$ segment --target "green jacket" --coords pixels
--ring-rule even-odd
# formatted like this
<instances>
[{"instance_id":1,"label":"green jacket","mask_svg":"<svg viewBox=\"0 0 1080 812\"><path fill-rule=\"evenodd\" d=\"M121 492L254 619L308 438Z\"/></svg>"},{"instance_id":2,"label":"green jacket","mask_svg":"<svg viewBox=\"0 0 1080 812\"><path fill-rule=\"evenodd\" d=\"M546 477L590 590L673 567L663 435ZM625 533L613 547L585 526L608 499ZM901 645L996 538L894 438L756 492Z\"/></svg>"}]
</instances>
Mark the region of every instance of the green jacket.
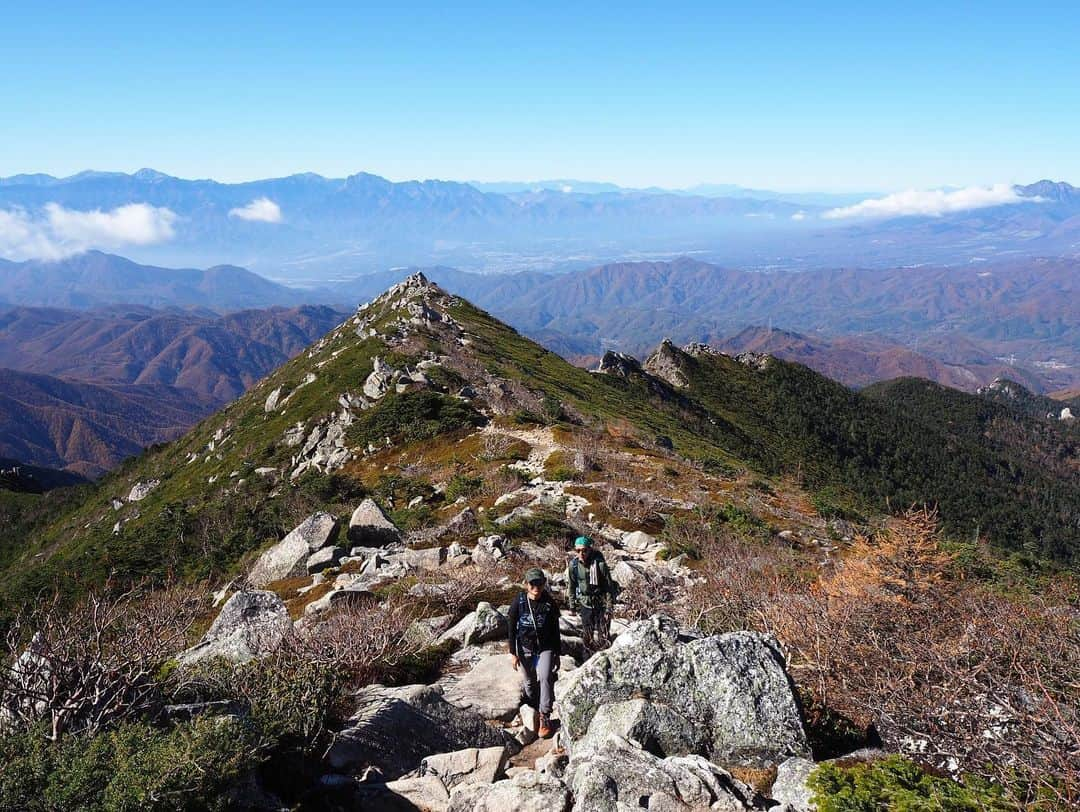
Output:
<instances>
[{"instance_id":1,"label":"green jacket","mask_svg":"<svg viewBox=\"0 0 1080 812\"><path fill-rule=\"evenodd\" d=\"M570 610L575 609L578 605L593 609L602 608L613 603L618 591L618 586L612 579L606 562L601 553L593 551L588 564L584 564L575 556L569 563L567 573ZM593 583L590 583L590 571L595 568Z\"/></svg>"}]
</instances>

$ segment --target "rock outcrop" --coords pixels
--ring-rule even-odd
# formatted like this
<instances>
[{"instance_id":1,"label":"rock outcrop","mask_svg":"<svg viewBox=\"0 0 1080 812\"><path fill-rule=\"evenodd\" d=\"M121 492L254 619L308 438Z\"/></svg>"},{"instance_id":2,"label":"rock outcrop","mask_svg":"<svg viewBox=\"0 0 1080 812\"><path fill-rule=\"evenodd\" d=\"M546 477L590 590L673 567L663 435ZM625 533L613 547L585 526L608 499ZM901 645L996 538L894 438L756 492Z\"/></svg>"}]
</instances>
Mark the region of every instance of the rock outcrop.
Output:
<instances>
[{"instance_id":1,"label":"rock outcrop","mask_svg":"<svg viewBox=\"0 0 1080 812\"><path fill-rule=\"evenodd\" d=\"M689 380L682 366L681 351L676 348L669 339L665 338L654 352L645 362L643 369L652 375L665 381L676 389L683 389L689 385Z\"/></svg>"},{"instance_id":2,"label":"rock outcrop","mask_svg":"<svg viewBox=\"0 0 1080 812\"><path fill-rule=\"evenodd\" d=\"M558 705L570 754L579 753L578 743L590 735L590 726L604 706L644 696L650 707L630 706L606 711L599 717L611 732L649 744L662 756L700 754L719 764L774 764L809 752L799 709L777 645L771 638L747 631L683 641L674 621L661 615L631 625L611 646L565 677Z\"/></svg>"},{"instance_id":3,"label":"rock outcrop","mask_svg":"<svg viewBox=\"0 0 1080 812\"><path fill-rule=\"evenodd\" d=\"M182 666L218 657L234 662L245 662L269 652L276 648L288 634L292 632L293 626L287 610L280 598L272 592L260 591L242 591L236 593L225 603L217 617L200 642L177 657Z\"/></svg>"},{"instance_id":4,"label":"rock outcrop","mask_svg":"<svg viewBox=\"0 0 1080 812\"><path fill-rule=\"evenodd\" d=\"M400 534L397 528L385 515L375 502L367 497L354 511L349 522L348 535L350 542L359 547L384 547L400 541Z\"/></svg>"},{"instance_id":5,"label":"rock outcrop","mask_svg":"<svg viewBox=\"0 0 1080 812\"><path fill-rule=\"evenodd\" d=\"M378 767L386 778L395 778L415 769L428 756L475 747L479 748L512 746L512 739L502 731L488 725L481 715L448 703L435 687L416 685L393 688L375 685L364 688L357 694L358 708L326 757L333 769L352 771L371 765Z\"/></svg>"},{"instance_id":6,"label":"rock outcrop","mask_svg":"<svg viewBox=\"0 0 1080 812\"><path fill-rule=\"evenodd\" d=\"M540 810L547 812L566 812L570 807L570 794L565 784L558 779L533 771L527 771L510 779L487 785L472 784L458 787L451 793L448 812L536 812Z\"/></svg>"},{"instance_id":7,"label":"rock outcrop","mask_svg":"<svg viewBox=\"0 0 1080 812\"><path fill-rule=\"evenodd\" d=\"M574 799L573 812L619 812L624 809L639 808L688 812L695 810L743 810L754 807L755 794L753 790L701 756L694 755L659 758L632 741L611 735L595 748L571 758L565 776Z\"/></svg>"},{"instance_id":8,"label":"rock outcrop","mask_svg":"<svg viewBox=\"0 0 1080 812\"><path fill-rule=\"evenodd\" d=\"M260 587L277 580L302 575L307 572L307 562L312 554L332 544L337 535L338 526L336 518L329 514L321 511L311 515L279 542L264 552L256 562L247 579L251 586Z\"/></svg>"}]
</instances>

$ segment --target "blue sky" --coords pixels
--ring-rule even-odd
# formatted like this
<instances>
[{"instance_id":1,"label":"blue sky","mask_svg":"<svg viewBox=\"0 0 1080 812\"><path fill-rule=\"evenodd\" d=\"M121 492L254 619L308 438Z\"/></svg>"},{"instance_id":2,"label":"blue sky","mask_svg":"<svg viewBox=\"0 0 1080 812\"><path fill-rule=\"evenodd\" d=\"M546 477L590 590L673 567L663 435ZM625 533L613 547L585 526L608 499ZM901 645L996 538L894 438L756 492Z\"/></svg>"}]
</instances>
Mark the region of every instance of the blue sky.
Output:
<instances>
[{"instance_id":1,"label":"blue sky","mask_svg":"<svg viewBox=\"0 0 1080 812\"><path fill-rule=\"evenodd\" d=\"M0 27L0 176L35 170L64 175L87 168L130 171L147 165L180 176L233 181L311 171L335 177L366 170L389 177L495 180L561 177L671 186L727 182L774 189L871 190L1059 179L1080 183L1080 13L1072 3L960 4L909 2L898 11L880 10L873 3L431 4L301 4L268 2L220 9L205 4L10 4Z\"/></svg>"}]
</instances>

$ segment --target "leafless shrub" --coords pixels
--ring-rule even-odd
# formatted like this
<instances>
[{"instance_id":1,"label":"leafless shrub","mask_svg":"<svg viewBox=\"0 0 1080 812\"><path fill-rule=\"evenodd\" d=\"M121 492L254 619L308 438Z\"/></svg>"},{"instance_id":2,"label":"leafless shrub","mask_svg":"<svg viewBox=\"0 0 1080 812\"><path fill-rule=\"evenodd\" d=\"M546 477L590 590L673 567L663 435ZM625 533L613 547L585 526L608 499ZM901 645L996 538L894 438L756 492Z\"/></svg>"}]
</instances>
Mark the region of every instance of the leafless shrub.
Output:
<instances>
[{"instance_id":1,"label":"leafless shrub","mask_svg":"<svg viewBox=\"0 0 1080 812\"><path fill-rule=\"evenodd\" d=\"M705 584L691 595L688 620L715 630L744 627L775 633L788 650L794 678L819 707L829 708L864 726L873 726L887 746L954 773L975 773L1002 783L1019 804L1030 804L1039 796L1047 809L1070 808L1080 800L1080 627L1066 603L1049 596L1007 595L951 578L951 560L937 541L935 515L917 510L892 523L874 539L859 538L837 568L816 579L805 578L778 559L768 566L756 566L742 546L708 550L709 569Z\"/></svg>"},{"instance_id":2,"label":"leafless shrub","mask_svg":"<svg viewBox=\"0 0 1080 812\"><path fill-rule=\"evenodd\" d=\"M604 497L604 506L611 513L621 517L635 524L643 524L659 516L660 502L655 496L647 492L621 488L613 484L609 484Z\"/></svg>"},{"instance_id":3,"label":"leafless shrub","mask_svg":"<svg viewBox=\"0 0 1080 812\"><path fill-rule=\"evenodd\" d=\"M427 615L446 614L458 619L474 609L479 601L489 601L498 604L517 588L521 574L512 562L505 560L500 562L482 566L471 565L459 568L418 574L415 590L418 594L413 603Z\"/></svg>"},{"instance_id":4,"label":"leafless shrub","mask_svg":"<svg viewBox=\"0 0 1080 812\"><path fill-rule=\"evenodd\" d=\"M204 599L191 589L180 588L158 591L137 587L120 593L93 592L70 610L63 605L59 593L19 616L9 629L6 638L7 654L0 677L0 715L8 725L22 727L46 720L52 741L68 732L96 733L108 724L153 712L162 699L155 675L165 661L185 646L188 628L205 608Z\"/></svg>"},{"instance_id":5,"label":"leafless shrub","mask_svg":"<svg viewBox=\"0 0 1080 812\"><path fill-rule=\"evenodd\" d=\"M506 459L512 449L519 441L514 437L510 435L498 432L486 432L483 436L483 441L482 458L486 460L497 460Z\"/></svg>"},{"instance_id":6,"label":"leafless shrub","mask_svg":"<svg viewBox=\"0 0 1080 812\"><path fill-rule=\"evenodd\" d=\"M484 475L480 491L482 498L486 500L493 500L505 494L512 492L522 486L524 478L519 472L506 466L501 466L493 471Z\"/></svg>"}]
</instances>

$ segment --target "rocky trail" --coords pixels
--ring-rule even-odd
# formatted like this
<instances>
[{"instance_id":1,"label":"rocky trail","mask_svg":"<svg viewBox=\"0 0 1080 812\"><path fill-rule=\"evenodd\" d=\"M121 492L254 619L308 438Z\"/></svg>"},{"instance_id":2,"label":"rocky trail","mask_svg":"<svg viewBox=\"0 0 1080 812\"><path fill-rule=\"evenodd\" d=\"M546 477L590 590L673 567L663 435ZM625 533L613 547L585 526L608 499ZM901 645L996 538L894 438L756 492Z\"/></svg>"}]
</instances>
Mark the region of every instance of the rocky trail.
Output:
<instances>
[{"instance_id":1,"label":"rocky trail","mask_svg":"<svg viewBox=\"0 0 1080 812\"><path fill-rule=\"evenodd\" d=\"M507 606L481 602L456 623L452 615L430 618L410 629L429 647L453 641L455 648L428 684L364 686L353 698L354 711L337 732L325 757L320 786L342 808L448 811L559 810L809 810L805 785L786 777L806 774L810 754L798 704L777 641L748 631L705 638L662 614L631 622L617 604L610 649L586 652L577 615L563 613L560 621L563 645L556 688L556 735L546 740L537 738L537 712L523 703L520 681L507 653ZM220 594L221 611L202 641L179 657L185 665L220 656L236 662L265 655L290 634L318 635L320 618L381 586L424 572L428 577L410 587L417 595L482 567L500 561L515 570L532 563L528 545L512 545L499 536L480 536L472 548L458 543L433 555L410 547L374 503L366 501L340 531L329 514L314 514L258 559L246 579ZM657 541L637 531L600 546L621 586L665 584L678 602L695 577L690 569L657 558ZM281 598L265 586L299 574L310 582L299 590L329 590L306 606L295 621ZM746 781L763 773L778 776L767 796ZM565 593L565 572L549 565L550 582L556 597ZM339 535L354 545L348 552L339 546ZM504 575L502 585L512 591L513 578Z\"/></svg>"}]
</instances>

